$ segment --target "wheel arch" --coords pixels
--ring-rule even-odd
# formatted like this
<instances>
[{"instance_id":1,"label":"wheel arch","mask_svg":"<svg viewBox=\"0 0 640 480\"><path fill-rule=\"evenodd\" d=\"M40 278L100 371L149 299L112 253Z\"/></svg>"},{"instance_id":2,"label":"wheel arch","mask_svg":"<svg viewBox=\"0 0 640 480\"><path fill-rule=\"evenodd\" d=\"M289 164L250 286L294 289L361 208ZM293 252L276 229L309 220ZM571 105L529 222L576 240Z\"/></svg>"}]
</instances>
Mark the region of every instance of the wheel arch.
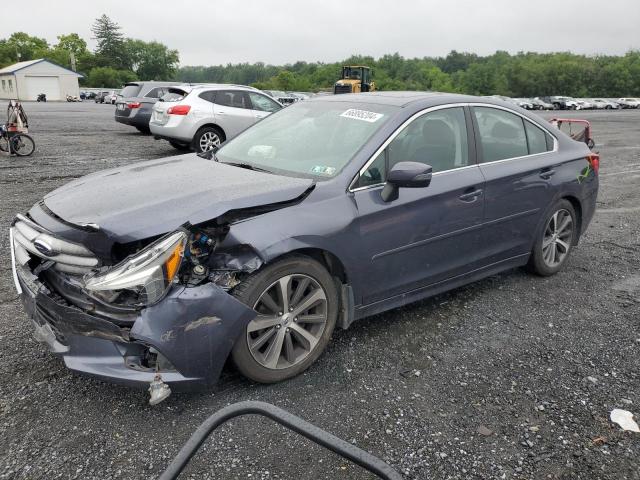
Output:
<instances>
[{"instance_id":1,"label":"wheel arch","mask_svg":"<svg viewBox=\"0 0 640 480\"><path fill-rule=\"evenodd\" d=\"M224 137L223 141L226 141L227 137L225 130L218 124L217 124L213 122L207 122L200 125L199 125L194 135L194 139L195 141L195 137L198 133L198 132L204 128L209 127L214 128L220 131Z\"/></svg>"},{"instance_id":2,"label":"wheel arch","mask_svg":"<svg viewBox=\"0 0 640 480\"><path fill-rule=\"evenodd\" d=\"M334 254L325 249L313 247L307 247L294 250L288 253L287 255L296 254L304 255L312 258L322 264L332 276L338 278L343 283L349 283L347 272L341 260Z\"/></svg>"},{"instance_id":3,"label":"wheel arch","mask_svg":"<svg viewBox=\"0 0 640 480\"><path fill-rule=\"evenodd\" d=\"M342 329L346 329L356 320L355 311L355 298L349 275L345 266L338 256L328 250L318 247L302 247L291 250L269 259L268 263L272 263L284 258L297 255L303 255L315 260L323 266L335 280L335 284L340 302L338 317L336 325Z\"/></svg>"}]
</instances>

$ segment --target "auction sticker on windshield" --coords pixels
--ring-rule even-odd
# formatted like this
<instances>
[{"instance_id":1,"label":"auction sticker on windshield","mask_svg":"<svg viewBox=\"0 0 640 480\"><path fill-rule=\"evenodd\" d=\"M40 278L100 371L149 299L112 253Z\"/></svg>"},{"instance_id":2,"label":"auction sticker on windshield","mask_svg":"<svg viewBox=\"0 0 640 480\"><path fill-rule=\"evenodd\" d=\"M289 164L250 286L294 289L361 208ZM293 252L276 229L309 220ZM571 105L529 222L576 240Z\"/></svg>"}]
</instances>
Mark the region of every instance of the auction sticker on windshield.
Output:
<instances>
[{"instance_id":1,"label":"auction sticker on windshield","mask_svg":"<svg viewBox=\"0 0 640 480\"><path fill-rule=\"evenodd\" d=\"M367 111L356 109L349 109L340 115L342 117L355 119L373 123L383 117L384 115L379 113Z\"/></svg>"}]
</instances>

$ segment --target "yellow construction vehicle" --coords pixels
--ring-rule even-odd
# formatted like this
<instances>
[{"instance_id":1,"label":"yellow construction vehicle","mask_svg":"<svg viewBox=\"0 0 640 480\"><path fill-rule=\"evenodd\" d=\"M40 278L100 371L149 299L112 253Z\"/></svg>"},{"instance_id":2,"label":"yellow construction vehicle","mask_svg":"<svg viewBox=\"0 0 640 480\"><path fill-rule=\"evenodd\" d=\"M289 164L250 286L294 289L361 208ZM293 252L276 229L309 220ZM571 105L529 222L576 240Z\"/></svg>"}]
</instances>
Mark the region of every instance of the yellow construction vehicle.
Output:
<instances>
[{"instance_id":1,"label":"yellow construction vehicle","mask_svg":"<svg viewBox=\"0 0 640 480\"><path fill-rule=\"evenodd\" d=\"M370 67L365 66L342 66L342 78L336 82L334 86L334 94L370 92L375 91L375 83L371 79Z\"/></svg>"}]
</instances>

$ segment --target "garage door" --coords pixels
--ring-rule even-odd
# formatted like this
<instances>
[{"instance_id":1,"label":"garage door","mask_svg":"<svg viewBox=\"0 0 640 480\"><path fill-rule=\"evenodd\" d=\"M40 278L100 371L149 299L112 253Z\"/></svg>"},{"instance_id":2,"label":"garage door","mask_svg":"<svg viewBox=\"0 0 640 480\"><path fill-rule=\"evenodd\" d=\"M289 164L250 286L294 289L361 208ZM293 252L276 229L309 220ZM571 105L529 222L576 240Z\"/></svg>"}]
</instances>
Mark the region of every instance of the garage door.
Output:
<instances>
[{"instance_id":1,"label":"garage door","mask_svg":"<svg viewBox=\"0 0 640 480\"><path fill-rule=\"evenodd\" d=\"M60 85L59 78L54 76L25 76L25 80L28 100L36 100L38 94L43 93L47 95L47 100L60 100Z\"/></svg>"}]
</instances>

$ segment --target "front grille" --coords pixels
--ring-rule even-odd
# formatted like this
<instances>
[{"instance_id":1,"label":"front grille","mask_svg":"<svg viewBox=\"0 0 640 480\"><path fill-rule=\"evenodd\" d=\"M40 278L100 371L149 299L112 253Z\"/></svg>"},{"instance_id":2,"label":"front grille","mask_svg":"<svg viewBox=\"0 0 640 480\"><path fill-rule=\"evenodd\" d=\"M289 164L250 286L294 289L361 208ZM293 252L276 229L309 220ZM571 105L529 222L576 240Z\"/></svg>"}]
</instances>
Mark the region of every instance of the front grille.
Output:
<instances>
[{"instance_id":1,"label":"front grille","mask_svg":"<svg viewBox=\"0 0 640 480\"><path fill-rule=\"evenodd\" d=\"M13 227L13 236L16 259L19 264L24 264L33 256L53 262L52 269L72 275L83 275L99 265L99 261L93 253L82 245L60 238L22 215L18 215L17 219Z\"/></svg>"},{"instance_id":2,"label":"front grille","mask_svg":"<svg viewBox=\"0 0 640 480\"><path fill-rule=\"evenodd\" d=\"M351 93L351 86L349 85L335 85L334 89L334 93L336 94Z\"/></svg>"}]
</instances>

